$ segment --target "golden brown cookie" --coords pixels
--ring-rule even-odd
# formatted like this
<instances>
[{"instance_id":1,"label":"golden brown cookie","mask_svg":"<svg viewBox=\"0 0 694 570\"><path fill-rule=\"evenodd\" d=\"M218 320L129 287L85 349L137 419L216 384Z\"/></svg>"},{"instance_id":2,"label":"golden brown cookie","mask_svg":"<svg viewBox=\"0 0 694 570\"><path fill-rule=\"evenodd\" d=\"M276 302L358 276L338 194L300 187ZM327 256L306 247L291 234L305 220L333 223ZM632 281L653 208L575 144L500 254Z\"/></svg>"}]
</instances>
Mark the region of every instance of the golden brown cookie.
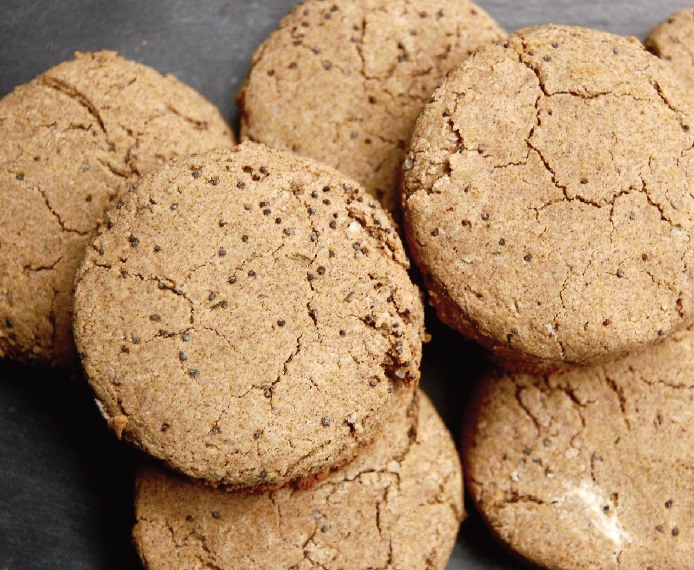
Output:
<instances>
[{"instance_id":1,"label":"golden brown cookie","mask_svg":"<svg viewBox=\"0 0 694 570\"><path fill-rule=\"evenodd\" d=\"M657 56L669 62L674 72L690 95L694 90L694 7L688 7L676 13L652 30L645 42L645 46Z\"/></svg>"},{"instance_id":2,"label":"golden brown cookie","mask_svg":"<svg viewBox=\"0 0 694 570\"><path fill-rule=\"evenodd\" d=\"M241 136L279 149L288 150L322 161L355 178L389 210L394 211L397 205L396 181L398 169L415 119L446 72L482 46L502 39L507 35L483 10L468 0L309 0L295 7L271 36L254 54L250 74L237 99L241 112Z\"/></svg>"},{"instance_id":3,"label":"golden brown cookie","mask_svg":"<svg viewBox=\"0 0 694 570\"><path fill-rule=\"evenodd\" d=\"M506 545L528 561L543 568L567 570L600 569L631 570L685 568L694 567L692 470L694 466L694 449L690 444L694 430L694 331L683 331L637 355L602 366L587 367L563 374L544 376L497 374L482 380L475 390L467 413L464 434L464 461L468 490L491 528Z\"/></svg>"},{"instance_id":4,"label":"golden brown cookie","mask_svg":"<svg viewBox=\"0 0 694 570\"><path fill-rule=\"evenodd\" d=\"M452 71L418 120L403 168L405 225L412 252L427 282L432 302L443 321L480 343L508 366L540 371L604 361L640 349L693 321L694 244L691 234L694 206L691 190L694 179L693 122L680 87L665 64L647 52L636 40L574 27L549 25L517 31L505 44L487 47Z\"/></svg>"},{"instance_id":5,"label":"golden brown cookie","mask_svg":"<svg viewBox=\"0 0 694 570\"><path fill-rule=\"evenodd\" d=\"M186 481L155 467L146 467L138 474L135 506L137 522L133 532L135 544L147 570L179 568L254 569L306 569L313 568L355 570L366 568L443 570L453 548L460 523L464 516L460 461L450 435L427 397L419 391L408 406L399 406L381 438L366 449L349 465L309 490L283 489L268 495L244 496Z\"/></svg>"},{"instance_id":6,"label":"golden brown cookie","mask_svg":"<svg viewBox=\"0 0 694 570\"><path fill-rule=\"evenodd\" d=\"M115 52L76 53L76 59L56 66L0 100L0 224L3 228L0 243L0 357L66 367L76 361L70 322L72 283L80 260L104 209L112 207L140 175L176 155L233 145L232 133L215 107L191 88L148 67L120 58Z\"/></svg>"},{"instance_id":7,"label":"golden brown cookie","mask_svg":"<svg viewBox=\"0 0 694 570\"><path fill-rule=\"evenodd\" d=\"M222 150L178 160L142 179L91 246L76 279L75 336L88 377L112 430L185 474L238 488L273 488L302 477L310 477L344 463L381 432L392 407L394 387L405 386L408 392L418 381L423 333L423 309L418 288L408 279L406 254L386 212L356 184L331 168L253 143L246 143L230 151Z\"/></svg>"}]
</instances>

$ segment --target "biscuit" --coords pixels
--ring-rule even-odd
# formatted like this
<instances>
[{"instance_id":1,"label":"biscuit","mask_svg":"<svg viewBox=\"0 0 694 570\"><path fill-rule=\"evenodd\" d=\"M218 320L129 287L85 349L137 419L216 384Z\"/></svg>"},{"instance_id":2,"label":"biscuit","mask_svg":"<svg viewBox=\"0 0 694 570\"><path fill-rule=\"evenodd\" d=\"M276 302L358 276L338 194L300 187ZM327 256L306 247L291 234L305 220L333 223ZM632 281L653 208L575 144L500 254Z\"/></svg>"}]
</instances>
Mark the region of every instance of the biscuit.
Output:
<instances>
[{"instance_id":1,"label":"biscuit","mask_svg":"<svg viewBox=\"0 0 694 570\"><path fill-rule=\"evenodd\" d=\"M690 444L694 426L694 331L683 331L637 355L610 364L583 368L563 374L539 376L504 374L491 375L475 387L466 418L463 449L467 485L471 496L494 533L512 550L533 564L550 569L629 569L694 568L694 547L690 535L694 509L691 473L694 463L694 452Z\"/></svg>"},{"instance_id":2,"label":"biscuit","mask_svg":"<svg viewBox=\"0 0 694 570\"><path fill-rule=\"evenodd\" d=\"M283 489L268 495L242 496L187 481L154 467L144 467L138 475L136 486L134 542L146 568L150 570L175 568L262 569L291 568L296 570L308 568L359 570L365 568L444 569L453 547L460 523L464 516L460 461L450 435L429 400L419 391L409 405L398 408L381 437L364 451L349 465L309 490Z\"/></svg>"},{"instance_id":3,"label":"biscuit","mask_svg":"<svg viewBox=\"0 0 694 570\"><path fill-rule=\"evenodd\" d=\"M516 369L546 371L600 362L623 356L687 326L692 320L692 292L694 199L690 192L694 179L694 130L683 92L666 65L646 51L637 40L581 28L551 25L517 31L505 44L486 47L450 73L418 120L404 165L403 204L406 231L413 256L425 278L433 303L442 321L482 344L499 360Z\"/></svg>"},{"instance_id":4,"label":"biscuit","mask_svg":"<svg viewBox=\"0 0 694 570\"><path fill-rule=\"evenodd\" d=\"M652 30L645 42L646 48L653 53L670 64L675 74L690 95L694 90L694 7L688 7L676 13Z\"/></svg>"},{"instance_id":5,"label":"biscuit","mask_svg":"<svg viewBox=\"0 0 694 570\"><path fill-rule=\"evenodd\" d=\"M317 159L356 179L391 212L397 207L397 174L415 119L446 72L482 46L502 39L507 35L486 12L468 0L336 0L332 2L310 0L295 7L271 36L254 54L250 73L237 98L241 113L241 137Z\"/></svg>"},{"instance_id":6,"label":"biscuit","mask_svg":"<svg viewBox=\"0 0 694 570\"><path fill-rule=\"evenodd\" d=\"M119 57L115 52L77 53L75 60L60 64L0 100L0 224L3 229L0 242L0 357L41 364L68 367L77 363L69 318L73 279L80 260L104 209L115 206L126 189L142 174L173 156L233 144L231 132L214 105L173 77Z\"/></svg>"},{"instance_id":7,"label":"biscuit","mask_svg":"<svg viewBox=\"0 0 694 570\"><path fill-rule=\"evenodd\" d=\"M236 488L270 489L299 478L310 477L346 462L382 430L392 407L395 386L409 391L418 381L423 333L423 309L418 289L410 282L404 250L387 213L356 184L331 168L253 143L245 143L231 151L222 150L178 160L144 178L96 238L76 278L74 333L88 378L112 430L187 475Z\"/></svg>"}]
</instances>

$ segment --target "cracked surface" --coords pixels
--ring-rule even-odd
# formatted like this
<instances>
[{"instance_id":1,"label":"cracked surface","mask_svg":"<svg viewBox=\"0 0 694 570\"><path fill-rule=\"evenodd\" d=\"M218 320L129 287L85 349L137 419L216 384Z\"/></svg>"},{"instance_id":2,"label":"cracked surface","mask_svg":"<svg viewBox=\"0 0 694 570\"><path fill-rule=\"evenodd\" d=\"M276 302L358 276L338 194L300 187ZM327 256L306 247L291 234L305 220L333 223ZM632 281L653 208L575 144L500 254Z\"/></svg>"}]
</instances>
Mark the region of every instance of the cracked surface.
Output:
<instances>
[{"instance_id":1,"label":"cracked surface","mask_svg":"<svg viewBox=\"0 0 694 570\"><path fill-rule=\"evenodd\" d=\"M694 566L694 543L691 539L694 501L691 489L694 451L689 444L694 430L694 331L675 332L672 337L635 355L607 365L595 366L555 375L492 374L475 387L466 416L463 440L466 482L471 495L492 530L510 548L530 562L548 569L633 569L688 568Z\"/></svg>"},{"instance_id":2,"label":"cracked surface","mask_svg":"<svg viewBox=\"0 0 694 570\"><path fill-rule=\"evenodd\" d=\"M237 99L241 112L241 136L279 149L290 150L326 163L355 178L392 213L397 207L397 174L415 119L446 72L484 45L503 39L507 35L481 8L466 0L310 0L297 6L282 22L279 29L254 53L251 72Z\"/></svg>"},{"instance_id":3,"label":"cracked surface","mask_svg":"<svg viewBox=\"0 0 694 570\"><path fill-rule=\"evenodd\" d=\"M518 31L504 44L486 48L452 71L418 120L403 168L405 225L412 252L425 277L434 304L442 320L483 345L508 366L529 370L545 371L615 359L687 326L692 321L692 242L694 162L692 119L683 93L667 66L644 50L636 40L585 29L551 25Z\"/></svg>"},{"instance_id":4,"label":"cracked surface","mask_svg":"<svg viewBox=\"0 0 694 570\"><path fill-rule=\"evenodd\" d=\"M420 293L407 274L408 261L388 214L355 183L328 167L250 142L229 151L223 150L178 160L143 178L93 243L76 279L75 336L87 375L115 433L188 475L231 486L264 490L344 464L381 431L390 413L396 386L409 391L418 382L424 329Z\"/></svg>"},{"instance_id":5,"label":"cracked surface","mask_svg":"<svg viewBox=\"0 0 694 570\"><path fill-rule=\"evenodd\" d=\"M136 486L136 523L133 534L137 549L147 569L190 568L234 569L239 568L301 570L312 569L349 570L374 569L443 570L452 550L460 523L464 517L461 469L458 455L450 435L430 402L422 392L416 392L413 399L401 398L382 436L342 470L331 475L311 490L282 489L268 495L248 496L227 493L184 480L155 467L145 467L138 475Z\"/></svg>"},{"instance_id":6,"label":"cracked surface","mask_svg":"<svg viewBox=\"0 0 694 570\"><path fill-rule=\"evenodd\" d=\"M135 181L138 176L174 156L233 144L232 133L214 106L190 88L147 67L122 59L112 52L77 54L76 59L56 66L26 85L20 86L0 101L0 224L3 228L0 244L0 357L57 366L70 366L77 363L70 322L73 276L100 218Z\"/></svg>"},{"instance_id":7,"label":"cracked surface","mask_svg":"<svg viewBox=\"0 0 694 570\"><path fill-rule=\"evenodd\" d=\"M645 46L654 54L669 63L672 69L690 96L690 101L694 101L692 94L694 90L694 7L688 7L676 13L652 30L645 42Z\"/></svg>"}]
</instances>

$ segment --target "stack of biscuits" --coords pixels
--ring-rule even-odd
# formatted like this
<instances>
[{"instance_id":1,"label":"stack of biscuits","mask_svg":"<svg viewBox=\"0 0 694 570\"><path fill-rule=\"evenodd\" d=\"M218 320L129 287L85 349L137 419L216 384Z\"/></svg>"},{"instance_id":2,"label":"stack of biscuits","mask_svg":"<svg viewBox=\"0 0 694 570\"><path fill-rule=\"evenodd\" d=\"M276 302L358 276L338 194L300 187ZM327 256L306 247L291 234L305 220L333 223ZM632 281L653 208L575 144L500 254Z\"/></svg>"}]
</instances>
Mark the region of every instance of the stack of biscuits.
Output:
<instances>
[{"instance_id":1,"label":"stack of biscuits","mask_svg":"<svg viewBox=\"0 0 694 570\"><path fill-rule=\"evenodd\" d=\"M693 496L688 482L694 463L687 441L694 432L694 112L694 9L682 11L653 30L645 49L637 40L577 27L545 25L508 35L479 7L467 0L307 0L296 7L254 55L250 72L236 100L241 111L241 145L215 108L189 86L110 52L78 54L0 100L0 261L0 357L83 372L111 430L147 455L136 481L134 542L145 568L445 569L464 515L462 468L453 438L420 386L425 294L440 320L486 349L491 363L468 400L460 446L470 498L500 542L526 563L549 569L694 567Z\"/></svg>"}]
</instances>

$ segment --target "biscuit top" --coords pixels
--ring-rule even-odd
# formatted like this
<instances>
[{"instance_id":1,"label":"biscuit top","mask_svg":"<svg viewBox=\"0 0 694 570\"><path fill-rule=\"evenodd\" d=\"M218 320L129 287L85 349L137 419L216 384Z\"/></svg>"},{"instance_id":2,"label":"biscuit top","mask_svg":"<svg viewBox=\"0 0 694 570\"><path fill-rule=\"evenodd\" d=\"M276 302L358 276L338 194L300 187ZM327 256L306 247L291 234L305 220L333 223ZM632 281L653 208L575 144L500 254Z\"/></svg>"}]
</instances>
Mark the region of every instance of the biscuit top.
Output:
<instances>
[{"instance_id":1,"label":"biscuit top","mask_svg":"<svg viewBox=\"0 0 694 570\"><path fill-rule=\"evenodd\" d=\"M241 114L241 135L275 148L289 150L322 161L355 178L391 212L397 207L396 181L398 169L416 117L447 71L481 47L504 38L506 34L482 9L467 0L310 0L297 5L271 36L254 54L251 72L238 97Z\"/></svg>"},{"instance_id":2,"label":"biscuit top","mask_svg":"<svg viewBox=\"0 0 694 570\"><path fill-rule=\"evenodd\" d=\"M659 57L670 63L672 69L690 95L694 90L694 7L688 7L676 13L653 29L644 45L652 52Z\"/></svg>"},{"instance_id":3,"label":"biscuit top","mask_svg":"<svg viewBox=\"0 0 694 570\"><path fill-rule=\"evenodd\" d=\"M301 477L309 477L349 460L383 428L392 404L394 387L417 384L423 334L423 309L418 289L410 282L404 250L387 214L353 182L329 167L248 142L230 151L222 150L178 160L143 178L95 239L76 280L75 335L87 374L112 428L154 456L189 475L236 487L274 487Z\"/></svg>"},{"instance_id":4,"label":"biscuit top","mask_svg":"<svg viewBox=\"0 0 694 570\"><path fill-rule=\"evenodd\" d=\"M413 255L423 271L441 318L507 360L519 359L540 370L558 369L564 364L586 364L625 354L687 325L692 320L692 241L694 162L694 132L682 91L667 66L649 53L634 39L578 28L550 25L518 31L505 44L488 47L451 72L419 119L404 164L404 203L406 224Z\"/></svg>"},{"instance_id":5,"label":"biscuit top","mask_svg":"<svg viewBox=\"0 0 694 570\"><path fill-rule=\"evenodd\" d=\"M135 544L147 569L193 568L202 560L210 567L228 570L251 567L257 570L284 568L314 568L352 570L367 568L422 570L443 570L454 545L460 522L464 516L460 462L453 441L431 403L423 393L417 393L410 405L399 405L380 438L365 450L349 465L309 490L297 491L287 488L260 497L226 493L184 480L153 467L146 467L138 474L136 486L136 524L133 534Z\"/></svg>"},{"instance_id":6,"label":"biscuit top","mask_svg":"<svg viewBox=\"0 0 694 570\"><path fill-rule=\"evenodd\" d=\"M473 393L464 431L464 461L469 491L492 528L506 544L529 561L544 568L642 570L646 568L694 568L694 552L691 541L694 500L691 472L694 461L694 449L690 444L694 430L694 331L682 331L639 354L608 365L588 367L564 374L541 376L499 374L484 379Z\"/></svg>"},{"instance_id":7,"label":"biscuit top","mask_svg":"<svg viewBox=\"0 0 694 570\"><path fill-rule=\"evenodd\" d=\"M120 58L115 52L77 53L75 60L58 65L0 100L0 224L3 229L0 239L0 357L68 367L76 361L70 323L72 281L87 244L106 208L113 207L138 176L179 154L233 145L232 133L215 107L191 88L148 67Z\"/></svg>"}]
</instances>

